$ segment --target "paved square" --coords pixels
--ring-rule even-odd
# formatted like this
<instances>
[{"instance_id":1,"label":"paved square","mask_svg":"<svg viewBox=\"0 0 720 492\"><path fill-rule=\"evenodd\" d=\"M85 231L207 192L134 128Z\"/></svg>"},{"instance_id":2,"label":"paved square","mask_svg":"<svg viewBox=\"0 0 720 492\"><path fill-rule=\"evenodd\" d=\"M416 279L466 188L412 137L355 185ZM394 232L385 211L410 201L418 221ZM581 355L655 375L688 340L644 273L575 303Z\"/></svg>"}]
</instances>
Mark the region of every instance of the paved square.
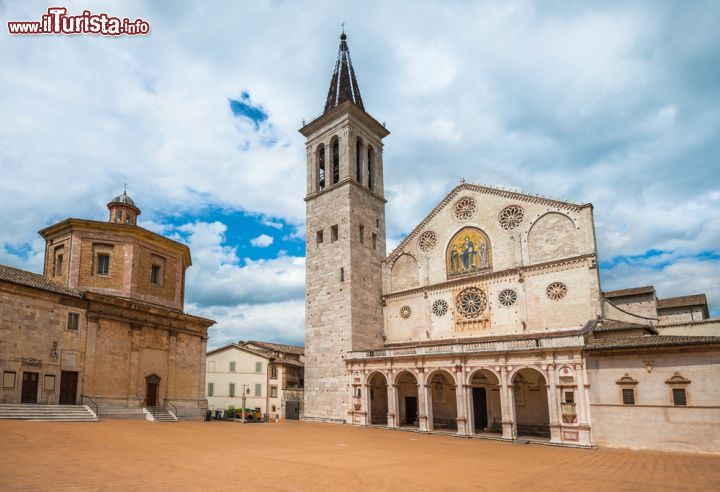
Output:
<instances>
[{"instance_id":1,"label":"paved square","mask_svg":"<svg viewBox=\"0 0 720 492\"><path fill-rule=\"evenodd\" d=\"M141 421L107 421L96 423L67 423L4 421L0 423L0 490L116 489L215 490L501 490L720 490L720 456L608 450L584 450L535 445L515 445L503 442L367 428L302 422L245 425L221 422L158 424Z\"/></svg>"}]
</instances>

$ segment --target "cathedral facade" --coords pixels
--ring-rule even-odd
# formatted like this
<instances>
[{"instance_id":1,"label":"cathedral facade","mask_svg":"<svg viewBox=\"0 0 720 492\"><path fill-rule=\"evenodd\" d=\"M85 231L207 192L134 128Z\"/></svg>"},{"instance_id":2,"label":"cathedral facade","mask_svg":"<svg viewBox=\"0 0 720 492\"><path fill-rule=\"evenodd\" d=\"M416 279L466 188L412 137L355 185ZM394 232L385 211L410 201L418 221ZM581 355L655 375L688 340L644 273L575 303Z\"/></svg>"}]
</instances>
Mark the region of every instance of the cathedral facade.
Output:
<instances>
[{"instance_id":1,"label":"cathedral facade","mask_svg":"<svg viewBox=\"0 0 720 492\"><path fill-rule=\"evenodd\" d=\"M720 321L710 320L704 295L658 300L652 286L605 293L601 289L592 206L461 182L386 256L382 140L390 132L365 111L344 33L323 114L299 130L307 139L307 242L306 249L305 418L509 440L517 439L583 447L604 446L720 452L720 391L713 382L720 373Z\"/></svg>"}]
</instances>

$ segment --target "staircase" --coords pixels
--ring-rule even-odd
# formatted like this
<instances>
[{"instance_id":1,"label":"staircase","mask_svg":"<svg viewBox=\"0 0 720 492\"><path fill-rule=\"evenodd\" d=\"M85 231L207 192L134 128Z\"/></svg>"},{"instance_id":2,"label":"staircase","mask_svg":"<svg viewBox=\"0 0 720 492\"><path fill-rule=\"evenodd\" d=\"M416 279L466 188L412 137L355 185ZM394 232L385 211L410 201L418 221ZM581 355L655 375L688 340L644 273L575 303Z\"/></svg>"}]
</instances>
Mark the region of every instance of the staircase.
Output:
<instances>
[{"instance_id":1,"label":"staircase","mask_svg":"<svg viewBox=\"0 0 720 492\"><path fill-rule=\"evenodd\" d=\"M11 419L20 420L53 421L89 422L98 420L94 412L86 406L78 405L47 405L25 404L2 404L0 407L0 420L6 420Z\"/></svg>"},{"instance_id":2,"label":"staircase","mask_svg":"<svg viewBox=\"0 0 720 492\"><path fill-rule=\"evenodd\" d=\"M178 420L176 416L164 407L153 406L155 407L145 407L145 409L151 418L149 420L157 422L175 422Z\"/></svg>"}]
</instances>

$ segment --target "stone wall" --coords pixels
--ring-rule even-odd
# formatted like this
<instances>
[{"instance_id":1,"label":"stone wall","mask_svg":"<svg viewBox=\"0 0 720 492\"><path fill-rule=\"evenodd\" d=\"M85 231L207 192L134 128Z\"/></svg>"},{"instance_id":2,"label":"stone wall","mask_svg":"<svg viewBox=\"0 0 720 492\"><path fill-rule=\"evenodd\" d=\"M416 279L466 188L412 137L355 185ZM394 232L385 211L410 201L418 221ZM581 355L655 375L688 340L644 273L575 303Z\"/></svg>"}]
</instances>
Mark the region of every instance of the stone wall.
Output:
<instances>
[{"instance_id":1,"label":"stone wall","mask_svg":"<svg viewBox=\"0 0 720 492\"><path fill-rule=\"evenodd\" d=\"M600 355L595 353L590 354L587 359L594 443L600 446L699 452L720 452L720 388L717 384L717 376L720 372L720 352L716 350L686 349L675 350ZM687 397L687 406L673 406L672 387L685 387ZM621 388L634 389L635 405L623 405ZM690 382L679 386L668 383L676 373ZM631 384L618 384L627 375Z\"/></svg>"}]
</instances>

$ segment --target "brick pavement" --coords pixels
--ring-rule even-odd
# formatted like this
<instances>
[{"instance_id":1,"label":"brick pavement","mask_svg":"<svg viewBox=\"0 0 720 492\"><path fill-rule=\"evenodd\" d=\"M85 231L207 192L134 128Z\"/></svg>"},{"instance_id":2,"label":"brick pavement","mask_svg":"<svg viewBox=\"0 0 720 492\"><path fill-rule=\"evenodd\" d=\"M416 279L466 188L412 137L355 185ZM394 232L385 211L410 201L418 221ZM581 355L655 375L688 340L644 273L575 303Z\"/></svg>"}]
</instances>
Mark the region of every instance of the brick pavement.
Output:
<instances>
[{"instance_id":1,"label":"brick pavement","mask_svg":"<svg viewBox=\"0 0 720 492\"><path fill-rule=\"evenodd\" d=\"M157 424L141 421L107 421L96 423L68 423L0 421L0 490L92 490L96 489L133 490L466 490L720 490L720 456L611 450L584 450L535 445L515 445L504 442L305 422L242 425L225 422Z\"/></svg>"}]
</instances>

